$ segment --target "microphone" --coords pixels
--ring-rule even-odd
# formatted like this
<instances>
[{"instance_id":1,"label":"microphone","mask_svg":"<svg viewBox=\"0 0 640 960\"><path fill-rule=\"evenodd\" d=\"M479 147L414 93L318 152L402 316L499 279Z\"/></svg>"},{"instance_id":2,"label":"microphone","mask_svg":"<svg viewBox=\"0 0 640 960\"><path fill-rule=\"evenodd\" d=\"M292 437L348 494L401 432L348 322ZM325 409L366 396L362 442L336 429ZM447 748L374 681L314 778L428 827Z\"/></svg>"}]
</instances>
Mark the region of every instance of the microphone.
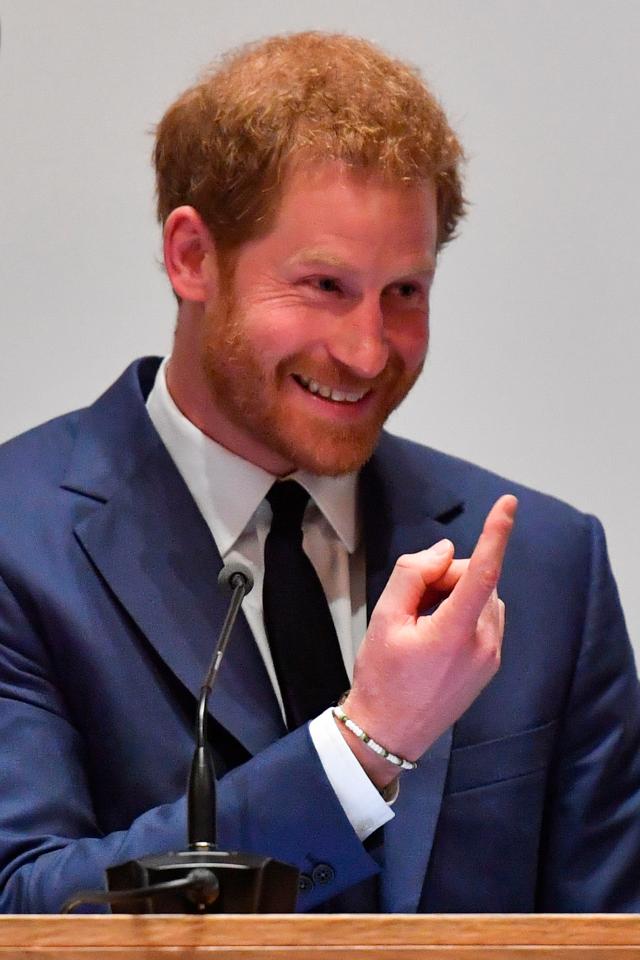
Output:
<instances>
[{"instance_id":1,"label":"microphone","mask_svg":"<svg viewBox=\"0 0 640 960\"><path fill-rule=\"evenodd\" d=\"M196 731L196 745L188 782L188 834L189 846L193 849L214 847L216 843L216 797L215 776L207 736L207 712L208 700L215 682L242 601L253 587L253 577L250 571L240 563L224 565L218 577L218 584L233 591L231 601L199 696Z\"/></svg>"},{"instance_id":2,"label":"microphone","mask_svg":"<svg viewBox=\"0 0 640 960\"><path fill-rule=\"evenodd\" d=\"M234 590L239 584L244 584L244 596L248 595L253 588L254 584L253 576L248 568L240 562L225 564L218 575L218 585L222 587L228 586Z\"/></svg>"},{"instance_id":3,"label":"microphone","mask_svg":"<svg viewBox=\"0 0 640 960\"><path fill-rule=\"evenodd\" d=\"M106 870L108 891L80 891L63 905L62 912L67 913L83 903L110 903L113 912L141 913L291 913L295 909L299 872L295 867L267 857L218 850L216 844L216 778L207 736L207 706L243 599L253 588L252 573L239 562L223 566L218 578L218 585L233 592L199 695L196 726L196 743L187 786L188 834L188 850L129 861Z\"/></svg>"}]
</instances>

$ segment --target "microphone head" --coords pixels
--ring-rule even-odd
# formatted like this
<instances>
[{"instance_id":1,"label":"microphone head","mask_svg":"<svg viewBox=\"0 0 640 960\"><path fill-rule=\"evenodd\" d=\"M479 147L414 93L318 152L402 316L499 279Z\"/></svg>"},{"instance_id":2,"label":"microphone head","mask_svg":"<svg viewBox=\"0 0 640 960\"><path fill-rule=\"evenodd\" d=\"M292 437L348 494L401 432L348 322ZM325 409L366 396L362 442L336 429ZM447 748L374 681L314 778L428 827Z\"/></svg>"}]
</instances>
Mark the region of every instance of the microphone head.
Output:
<instances>
[{"instance_id":1,"label":"microphone head","mask_svg":"<svg viewBox=\"0 0 640 960\"><path fill-rule=\"evenodd\" d=\"M245 596L249 593L253 587L254 583L253 576L247 567L240 562L225 564L219 574L218 581L219 585L234 590L238 585L243 584Z\"/></svg>"}]
</instances>

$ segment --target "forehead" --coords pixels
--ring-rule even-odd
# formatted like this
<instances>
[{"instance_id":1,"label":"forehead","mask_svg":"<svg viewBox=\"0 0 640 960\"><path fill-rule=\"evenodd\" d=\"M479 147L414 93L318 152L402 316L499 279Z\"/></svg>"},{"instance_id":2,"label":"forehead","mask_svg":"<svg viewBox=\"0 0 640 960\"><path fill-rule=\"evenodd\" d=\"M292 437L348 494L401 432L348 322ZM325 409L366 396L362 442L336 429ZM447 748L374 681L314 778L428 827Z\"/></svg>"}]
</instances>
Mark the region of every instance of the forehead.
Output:
<instances>
[{"instance_id":1,"label":"forehead","mask_svg":"<svg viewBox=\"0 0 640 960\"><path fill-rule=\"evenodd\" d=\"M308 251L309 257L340 261L340 245L365 249L372 255L410 255L414 258L421 253L432 261L435 256L437 233L437 207L435 186L431 181L407 182L390 181L375 173L349 167L341 162L330 161L322 163L300 163L287 174L272 227L269 233L272 243Z\"/></svg>"}]
</instances>

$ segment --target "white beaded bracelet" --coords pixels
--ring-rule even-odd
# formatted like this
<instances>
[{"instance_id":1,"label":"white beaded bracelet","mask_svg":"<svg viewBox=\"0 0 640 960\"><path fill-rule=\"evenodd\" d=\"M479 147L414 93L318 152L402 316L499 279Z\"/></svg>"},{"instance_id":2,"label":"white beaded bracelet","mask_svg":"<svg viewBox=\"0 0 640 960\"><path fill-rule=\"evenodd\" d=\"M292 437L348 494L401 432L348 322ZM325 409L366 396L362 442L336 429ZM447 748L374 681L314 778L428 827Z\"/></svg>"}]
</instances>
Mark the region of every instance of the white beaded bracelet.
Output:
<instances>
[{"instance_id":1,"label":"white beaded bracelet","mask_svg":"<svg viewBox=\"0 0 640 960\"><path fill-rule=\"evenodd\" d=\"M339 705L333 707L333 715L337 719L352 733L366 745L370 749L379 756L385 759L392 764L404 770L413 770L417 768L417 763L403 758L394 754L371 738L357 723L348 717Z\"/></svg>"}]
</instances>

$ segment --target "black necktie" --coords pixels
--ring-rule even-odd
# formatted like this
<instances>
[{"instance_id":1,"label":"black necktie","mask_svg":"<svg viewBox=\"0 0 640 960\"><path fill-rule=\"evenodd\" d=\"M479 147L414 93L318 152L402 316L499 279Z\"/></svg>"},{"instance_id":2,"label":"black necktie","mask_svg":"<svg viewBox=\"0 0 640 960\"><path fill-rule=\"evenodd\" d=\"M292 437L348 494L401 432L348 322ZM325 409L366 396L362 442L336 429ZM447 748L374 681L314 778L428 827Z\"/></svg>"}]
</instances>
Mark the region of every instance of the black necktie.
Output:
<instances>
[{"instance_id":1,"label":"black necktie","mask_svg":"<svg viewBox=\"0 0 640 960\"><path fill-rule=\"evenodd\" d=\"M288 728L293 729L311 719L336 702L349 685L333 621L321 583L311 562L303 550L302 518L310 495L295 481L282 481L274 484L267 495L273 514L271 527L265 543L265 571L263 593L263 606L265 627L284 704Z\"/></svg>"}]
</instances>

